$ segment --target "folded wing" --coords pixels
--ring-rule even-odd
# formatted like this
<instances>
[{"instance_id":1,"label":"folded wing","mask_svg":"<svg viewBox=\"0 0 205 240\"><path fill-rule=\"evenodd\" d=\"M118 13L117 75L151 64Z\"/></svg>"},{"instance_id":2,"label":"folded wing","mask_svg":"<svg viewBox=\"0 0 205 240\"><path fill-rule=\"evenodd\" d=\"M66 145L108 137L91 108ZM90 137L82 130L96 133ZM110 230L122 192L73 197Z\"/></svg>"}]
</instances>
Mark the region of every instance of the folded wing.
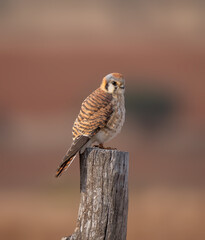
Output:
<instances>
[{"instance_id":1,"label":"folded wing","mask_svg":"<svg viewBox=\"0 0 205 240\"><path fill-rule=\"evenodd\" d=\"M65 169L69 167L77 153L100 129L106 126L106 124L110 118L113 111L112 104L112 98L111 94L105 92L99 88L87 97L82 104L80 112L77 118L74 123L72 132L73 136L73 142L62 161L56 173L56 177L59 177Z\"/></svg>"}]
</instances>

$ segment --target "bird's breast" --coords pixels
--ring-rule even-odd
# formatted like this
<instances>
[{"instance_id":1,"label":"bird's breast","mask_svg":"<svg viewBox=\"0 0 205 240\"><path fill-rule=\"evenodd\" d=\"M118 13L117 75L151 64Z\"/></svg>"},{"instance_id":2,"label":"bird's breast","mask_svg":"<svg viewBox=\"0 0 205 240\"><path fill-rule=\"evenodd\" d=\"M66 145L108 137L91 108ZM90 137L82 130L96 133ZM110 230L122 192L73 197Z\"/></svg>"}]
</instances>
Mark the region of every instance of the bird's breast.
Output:
<instances>
[{"instance_id":1,"label":"bird's breast","mask_svg":"<svg viewBox=\"0 0 205 240\"><path fill-rule=\"evenodd\" d=\"M103 143L112 139L113 138L120 132L125 120L125 109L124 100L124 96L122 95L117 98L113 98L112 102L113 108L113 112L106 126L99 131L96 135L97 135L96 138L98 142Z\"/></svg>"}]
</instances>

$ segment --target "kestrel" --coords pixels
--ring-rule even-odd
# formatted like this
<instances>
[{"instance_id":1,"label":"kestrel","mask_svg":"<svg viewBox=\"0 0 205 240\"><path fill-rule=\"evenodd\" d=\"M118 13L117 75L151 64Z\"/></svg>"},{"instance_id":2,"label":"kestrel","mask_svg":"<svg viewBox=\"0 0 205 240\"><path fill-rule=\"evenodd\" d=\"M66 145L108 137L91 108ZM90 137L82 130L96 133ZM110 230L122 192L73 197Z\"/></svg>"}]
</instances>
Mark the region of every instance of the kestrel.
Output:
<instances>
[{"instance_id":1,"label":"kestrel","mask_svg":"<svg viewBox=\"0 0 205 240\"><path fill-rule=\"evenodd\" d=\"M69 149L63 159L56 173L56 177L60 176L64 170L68 168L71 163L78 152L83 153L86 148L90 146L94 143L98 143L103 148L103 143L109 141L114 137L120 132L124 122L125 118L125 110L124 97L125 81L122 74L118 73L111 73L104 77L100 86L86 98L83 102L78 116L75 121L72 129L73 141Z\"/></svg>"}]
</instances>

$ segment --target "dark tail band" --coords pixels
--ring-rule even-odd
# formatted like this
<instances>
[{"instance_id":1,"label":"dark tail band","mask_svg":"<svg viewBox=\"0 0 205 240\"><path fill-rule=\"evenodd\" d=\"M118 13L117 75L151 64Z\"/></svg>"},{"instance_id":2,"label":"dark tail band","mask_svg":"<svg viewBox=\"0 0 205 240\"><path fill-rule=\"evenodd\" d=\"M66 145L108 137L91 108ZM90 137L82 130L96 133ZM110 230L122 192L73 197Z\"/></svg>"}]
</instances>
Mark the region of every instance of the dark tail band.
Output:
<instances>
[{"instance_id":1,"label":"dark tail band","mask_svg":"<svg viewBox=\"0 0 205 240\"><path fill-rule=\"evenodd\" d=\"M90 138L82 135L83 136L79 136L72 144L70 148L67 152L62 162L58 168L55 175L57 177L59 177L65 169L67 169L70 164L71 164L74 159L74 158L79 150L88 142Z\"/></svg>"}]
</instances>

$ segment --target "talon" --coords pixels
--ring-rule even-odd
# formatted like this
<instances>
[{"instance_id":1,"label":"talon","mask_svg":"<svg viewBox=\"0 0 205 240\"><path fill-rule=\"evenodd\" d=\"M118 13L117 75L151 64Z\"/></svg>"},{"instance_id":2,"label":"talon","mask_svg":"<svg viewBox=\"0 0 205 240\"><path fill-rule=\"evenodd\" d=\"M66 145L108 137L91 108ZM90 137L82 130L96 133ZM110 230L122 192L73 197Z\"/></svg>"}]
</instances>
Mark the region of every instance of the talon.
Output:
<instances>
[{"instance_id":1,"label":"talon","mask_svg":"<svg viewBox=\"0 0 205 240\"><path fill-rule=\"evenodd\" d=\"M106 147L105 149L112 150L117 150L117 148L110 147Z\"/></svg>"},{"instance_id":2,"label":"talon","mask_svg":"<svg viewBox=\"0 0 205 240\"><path fill-rule=\"evenodd\" d=\"M102 149L104 149L106 148L102 145L104 144L99 144L99 146L98 147Z\"/></svg>"},{"instance_id":3,"label":"talon","mask_svg":"<svg viewBox=\"0 0 205 240\"><path fill-rule=\"evenodd\" d=\"M99 148L104 149L104 148L103 144L98 144L100 145L95 145L93 146Z\"/></svg>"},{"instance_id":4,"label":"talon","mask_svg":"<svg viewBox=\"0 0 205 240\"><path fill-rule=\"evenodd\" d=\"M95 145L93 146L101 149L113 150L117 150L117 148L109 147L104 147L103 144L98 144L100 145Z\"/></svg>"}]
</instances>

